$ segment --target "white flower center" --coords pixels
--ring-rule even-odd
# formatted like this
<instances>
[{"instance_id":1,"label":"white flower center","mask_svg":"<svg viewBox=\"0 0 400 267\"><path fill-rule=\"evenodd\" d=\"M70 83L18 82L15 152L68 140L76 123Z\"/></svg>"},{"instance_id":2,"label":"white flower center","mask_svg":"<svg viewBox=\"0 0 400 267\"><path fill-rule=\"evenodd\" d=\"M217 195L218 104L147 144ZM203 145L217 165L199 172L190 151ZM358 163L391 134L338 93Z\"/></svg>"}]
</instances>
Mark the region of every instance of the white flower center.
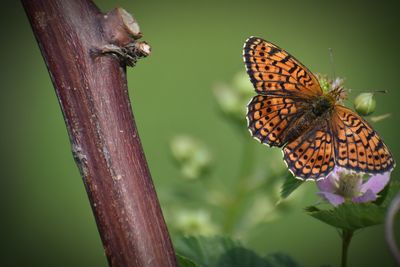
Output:
<instances>
[{"instance_id":1,"label":"white flower center","mask_svg":"<svg viewBox=\"0 0 400 267\"><path fill-rule=\"evenodd\" d=\"M339 173L339 176L337 193L345 198L351 198L356 197L361 195L361 186L363 181L362 176L363 175L355 173L347 172L341 172L343 173Z\"/></svg>"}]
</instances>

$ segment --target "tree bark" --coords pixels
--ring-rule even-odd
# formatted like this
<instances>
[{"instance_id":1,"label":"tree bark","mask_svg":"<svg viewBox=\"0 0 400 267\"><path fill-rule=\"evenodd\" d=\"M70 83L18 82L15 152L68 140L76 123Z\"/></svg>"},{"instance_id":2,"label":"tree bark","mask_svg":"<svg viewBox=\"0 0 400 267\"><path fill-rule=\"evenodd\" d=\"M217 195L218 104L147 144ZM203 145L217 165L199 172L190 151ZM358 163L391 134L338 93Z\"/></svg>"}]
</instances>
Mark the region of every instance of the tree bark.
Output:
<instances>
[{"instance_id":1,"label":"tree bark","mask_svg":"<svg viewBox=\"0 0 400 267\"><path fill-rule=\"evenodd\" d=\"M82 176L101 237L109 264L113 266L177 266L174 252L162 214L135 124L128 94L125 64L134 65L137 58L149 54L150 50L146 43L137 41L141 36L138 24L125 10L118 8L106 14L102 14L90 0L21 0L26 12L50 74L64 117L72 147L72 152Z\"/></svg>"}]
</instances>

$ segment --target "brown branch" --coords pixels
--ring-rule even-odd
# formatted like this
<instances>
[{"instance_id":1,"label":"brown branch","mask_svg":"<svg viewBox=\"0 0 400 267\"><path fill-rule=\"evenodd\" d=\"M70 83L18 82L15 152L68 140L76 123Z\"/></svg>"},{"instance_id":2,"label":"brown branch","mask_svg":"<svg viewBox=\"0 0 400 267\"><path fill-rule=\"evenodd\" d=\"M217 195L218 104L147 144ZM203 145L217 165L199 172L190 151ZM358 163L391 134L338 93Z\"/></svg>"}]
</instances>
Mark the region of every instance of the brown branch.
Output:
<instances>
[{"instance_id":1,"label":"brown branch","mask_svg":"<svg viewBox=\"0 0 400 267\"><path fill-rule=\"evenodd\" d=\"M82 175L110 266L177 266L173 249L161 211L141 145L133 117L128 94L125 67L125 63L133 65L137 58L148 55L151 51L146 43L137 41L141 36L138 24L127 12L119 8L112 11L104 16L90 0L22 0L26 12L50 74L65 119L74 157Z\"/></svg>"}]
</instances>

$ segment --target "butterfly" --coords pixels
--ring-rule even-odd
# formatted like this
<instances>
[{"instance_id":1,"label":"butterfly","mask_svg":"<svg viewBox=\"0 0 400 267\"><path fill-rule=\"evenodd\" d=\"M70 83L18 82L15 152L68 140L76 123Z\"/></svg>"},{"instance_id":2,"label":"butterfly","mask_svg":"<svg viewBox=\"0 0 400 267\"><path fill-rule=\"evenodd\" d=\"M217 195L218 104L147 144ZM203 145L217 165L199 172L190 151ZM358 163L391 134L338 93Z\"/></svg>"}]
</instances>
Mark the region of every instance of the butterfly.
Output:
<instances>
[{"instance_id":1,"label":"butterfly","mask_svg":"<svg viewBox=\"0 0 400 267\"><path fill-rule=\"evenodd\" d=\"M268 41L255 37L251 37L244 43L243 56L248 74L257 94L248 105L247 114L248 128L253 137L262 143L271 146L283 148L284 159L290 172L297 178L304 180L317 180L325 177L337 166L363 173L381 173L392 170L396 164L389 150L377 133L365 120L350 109L340 104L343 97L344 88L338 79L330 83L330 90L325 93L322 89L318 79L303 65L286 51Z\"/></svg>"}]
</instances>

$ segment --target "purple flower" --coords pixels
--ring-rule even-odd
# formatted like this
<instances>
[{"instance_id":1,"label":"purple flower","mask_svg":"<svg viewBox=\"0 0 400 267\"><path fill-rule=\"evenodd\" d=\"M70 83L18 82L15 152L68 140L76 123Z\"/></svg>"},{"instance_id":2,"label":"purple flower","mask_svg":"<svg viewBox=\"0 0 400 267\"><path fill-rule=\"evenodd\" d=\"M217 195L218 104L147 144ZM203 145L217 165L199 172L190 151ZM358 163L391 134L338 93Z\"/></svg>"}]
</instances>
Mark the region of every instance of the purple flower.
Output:
<instances>
[{"instance_id":1,"label":"purple flower","mask_svg":"<svg viewBox=\"0 0 400 267\"><path fill-rule=\"evenodd\" d=\"M345 200L350 200L357 203L373 201L377 199L378 195L377 194L386 186L390 179L390 171L385 173L372 175L359 173L339 167L337 167L325 178L317 181L317 185L320 190L317 194L330 203L335 206L337 206L345 202Z\"/></svg>"}]
</instances>

